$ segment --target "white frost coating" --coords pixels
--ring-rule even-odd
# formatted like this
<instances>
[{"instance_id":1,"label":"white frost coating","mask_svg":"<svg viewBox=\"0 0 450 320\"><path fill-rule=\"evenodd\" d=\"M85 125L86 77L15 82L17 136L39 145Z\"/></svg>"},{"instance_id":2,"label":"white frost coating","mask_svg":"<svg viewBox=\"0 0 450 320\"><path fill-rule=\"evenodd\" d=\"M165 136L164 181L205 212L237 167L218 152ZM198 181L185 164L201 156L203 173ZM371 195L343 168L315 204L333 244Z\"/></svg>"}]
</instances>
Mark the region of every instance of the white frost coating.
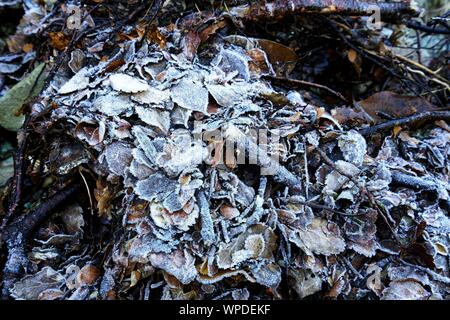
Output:
<instances>
[{"instance_id":1,"label":"white frost coating","mask_svg":"<svg viewBox=\"0 0 450 320\"><path fill-rule=\"evenodd\" d=\"M139 106L136 107L136 112L140 119L149 125L154 126L160 129L163 133L167 133L169 131L171 123L170 122L170 113L167 111L162 111L157 109L151 108L146 108Z\"/></svg>"},{"instance_id":2,"label":"white frost coating","mask_svg":"<svg viewBox=\"0 0 450 320\"><path fill-rule=\"evenodd\" d=\"M242 52L242 53L235 50L223 49L219 54L216 60L212 63L221 69L221 70L227 74L231 73L235 73L241 78L248 81L250 77L250 74L248 62L250 58Z\"/></svg>"},{"instance_id":3,"label":"white frost coating","mask_svg":"<svg viewBox=\"0 0 450 320\"><path fill-rule=\"evenodd\" d=\"M359 166L363 163L364 157L366 153L367 147L366 141L365 141L364 137L357 132L352 130L345 134L340 136L338 140L338 145L342 152L345 160L350 162L358 166Z\"/></svg>"},{"instance_id":4,"label":"white frost coating","mask_svg":"<svg viewBox=\"0 0 450 320\"><path fill-rule=\"evenodd\" d=\"M166 103L170 101L170 94L169 90L160 90L153 87L149 87L148 90L131 96L131 99L136 102L143 104L162 104Z\"/></svg>"},{"instance_id":5,"label":"white frost coating","mask_svg":"<svg viewBox=\"0 0 450 320\"><path fill-rule=\"evenodd\" d=\"M83 68L77 73L67 82L59 89L58 93L61 94L66 94L81 90L82 90L88 87L89 83L89 78L87 75L87 68Z\"/></svg>"},{"instance_id":6,"label":"white frost coating","mask_svg":"<svg viewBox=\"0 0 450 320\"><path fill-rule=\"evenodd\" d=\"M169 179L164 175L160 173L156 173L151 175L148 179L139 181L136 186L135 190L138 195L142 199L149 201L153 201L154 199L161 200L165 199L169 194L174 192L179 186L177 181Z\"/></svg>"},{"instance_id":7,"label":"white frost coating","mask_svg":"<svg viewBox=\"0 0 450 320\"><path fill-rule=\"evenodd\" d=\"M232 106L240 103L246 100L251 100L252 97L257 96L263 94L269 94L273 91L271 89L262 83L256 82L257 83L239 82L233 82L228 84L222 85L224 84L207 83L207 88L210 94L211 94L218 104L224 107Z\"/></svg>"},{"instance_id":8,"label":"white frost coating","mask_svg":"<svg viewBox=\"0 0 450 320\"><path fill-rule=\"evenodd\" d=\"M286 97L292 105L297 106L305 106L307 105L304 100L300 93L296 91L289 91Z\"/></svg>"},{"instance_id":9,"label":"white frost coating","mask_svg":"<svg viewBox=\"0 0 450 320\"><path fill-rule=\"evenodd\" d=\"M346 244L343 238L341 237L339 228L336 224L321 218L314 218L309 226L304 229L299 229L295 232L292 232L289 236L289 240L294 243L308 255L317 254L321 254L327 256L341 253L345 250Z\"/></svg>"},{"instance_id":10,"label":"white frost coating","mask_svg":"<svg viewBox=\"0 0 450 320\"><path fill-rule=\"evenodd\" d=\"M119 142L115 142L108 146L107 146L103 154L104 154L107 163L110 171L114 174L120 176L124 176L126 170L129 166L132 160L132 149L127 145L123 143Z\"/></svg>"},{"instance_id":11,"label":"white frost coating","mask_svg":"<svg viewBox=\"0 0 450 320\"><path fill-rule=\"evenodd\" d=\"M201 84L195 81L189 79L183 78L180 82L171 89L171 97L173 101L181 107L187 109L200 112L207 115L207 109L209 101L208 96L208 90Z\"/></svg>"},{"instance_id":12,"label":"white frost coating","mask_svg":"<svg viewBox=\"0 0 450 320\"><path fill-rule=\"evenodd\" d=\"M134 93L143 92L149 90L150 86L144 81L137 78L132 77L126 74L121 73L117 74L112 74L109 78L111 86L114 90L123 92L128 93Z\"/></svg>"},{"instance_id":13,"label":"white frost coating","mask_svg":"<svg viewBox=\"0 0 450 320\"><path fill-rule=\"evenodd\" d=\"M107 94L109 95L99 96L93 103L93 107L97 110L109 116L116 116L121 114L133 108L133 104L127 96L115 94Z\"/></svg>"},{"instance_id":14,"label":"white frost coating","mask_svg":"<svg viewBox=\"0 0 450 320\"><path fill-rule=\"evenodd\" d=\"M150 262L154 267L162 269L167 272L171 274L179 280L183 284L187 284L193 281L197 276L197 270L195 266L195 259L187 250L181 251L182 250L177 250L169 254L157 253L153 253L149 255Z\"/></svg>"}]
</instances>

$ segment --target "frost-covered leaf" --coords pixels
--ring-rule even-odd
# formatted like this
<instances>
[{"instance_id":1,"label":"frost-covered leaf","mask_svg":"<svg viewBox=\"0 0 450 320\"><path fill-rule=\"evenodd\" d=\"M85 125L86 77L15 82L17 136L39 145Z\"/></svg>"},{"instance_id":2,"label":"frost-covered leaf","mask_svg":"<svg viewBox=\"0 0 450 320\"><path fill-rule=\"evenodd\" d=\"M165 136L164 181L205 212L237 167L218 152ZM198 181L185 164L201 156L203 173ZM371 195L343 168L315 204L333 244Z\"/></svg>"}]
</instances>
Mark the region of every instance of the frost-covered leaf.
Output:
<instances>
[{"instance_id":1,"label":"frost-covered leaf","mask_svg":"<svg viewBox=\"0 0 450 320\"><path fill-rule=\"evenodd\" d=\"M44 267L43 269L35 274L26 276L14 284L14 286L11 290L12 296L17 299L30 300L37 300L40 294L46 290L51 289L60 289L65 282L65 278L61 274L50 267Z\"/></svg>"},{"instance_id":2,"label":"frost-covered leaf","mask_svg":"<svg viewBox=\"0 0 450 320\"><path fill-rule=\"evenodd\" d=\"M213 63L215 65L227 74L228 73L235 72L239 78L243 79L248 81L250 77L249 62L250 58L242 51L234 49L235 50L227 49L222 49Z\"/></svg>"},{"instance_id":3,"label":"frost-covered leaf","mask_svg":"<svg viewBox=\"0 0 450 320\"><path fill-rule=\"evenodd\" d=\"M181 107L187 109L200 112L207 114L207 109L209 100L208 97L208 90L200 83L191 79L183 78L179 83L172 87L170 92L172 100L176 103Z\"/></svg>"},{"instance_id":4,"label":"frost-covered leaf","mask_svg":"<svg viewBox=\"0 0 450 320\"><path fill-rule=\"evenodd\" d=\"M149 201L158 200L162 200L166 198L169 194L174 192L178 186L178 182L174 180L169 179L164 175L160 173L156 173L151 175L148 179L140 181L137 184L135 190L139 197L145 200Z\"/></svg>"},{"instance_id":5,"label":"frost-covered leaf","mask_svg":"<svg viewBox=\"0 0 450 320\"><path fill-rule=\"evenodd\" d=\"M13 73L20 69L21 66L20 65L7 63L0 62L0 74L6 74Z\"/></svg>"},{"instance_id":6,"label":"frost-covered leaf","mask_svg":"<svg viewBox=\"0 0 450 320\"><path fill-rule=\"evenodd\" d=\"M256 282L260 284L269 288L277 288L280 283L282 279L281 269L279 265L275 263L265 264L259 264L258 266L251 270Z\"/></svg>"},{"instance_id":7,"label":"frost-covered leaf","mask_svg":"<svg viewBox=\"0 0 450 320\"><path fill-rule=\"evenodd\" d=\"M176 250L170 254L158 253L153 253L149 255L149 259L151 263L154 267L162 269L169 273L175 277L183 284L187 284L191 282L196 278L197 274L197 270L195 266L195 258L186 250Z\"/></svg>"},{"instance_id":8,"label":"frost-covered leaf","mask_svg":"<svg viewBox=\"0 0 450 320\"><path fill-rule=\"evenodd\" d=\"M120 142L115 142L107 146L103 154L110 170L114 174L118 176L125 176L125 171L128 167L132 160L132 155L131 150L132 150L130 146L124 143Z\"/></svg>"},{"instance_id":9,"label":"frost-covered leaf","mask_svg":"<svg viewBox=\"0 0 450 320\"><path fill-rule=\"evenodd\" d=\"M87 68L83 68L78 72L58 90L59 94L67 94L87 88L90 82L88 74L88 70Z\"/></svg>"},{"instance_id":10,"label":"frost-covered leaf","mask_svg":"<svg viewBox=\"0 0 450 320\"><path fill-rule=\"evenodd\" d=\"M300 299L302 299L315 293L322 289L322 281L320 277L315 274L310 270L298 269L289 269L288 274L292 279L292 287L297 293Z\"/></svg>"},{"instance_id":11,"label":"frost-covered leaf","mask_svg":"<svg viewBox=\"0 0 450 320\"><path fill-rule=\"evenodd\" d=\"M140 79L128 75L126 74L121 73L117 74L112 74L109 78L111 86L114 90L123 92L128 93L134 93L143 92L149 90L149 86L148 83Z\"/></svg>"},{"instance_id":12,"label":"frost-covered leaf","mask_svg":"<svg viewBox=\"0 0 450 320\"><path fill-rule=\"evenodd\" d=\"M420 283L415 280L411 279L405 279L401 280L396 280L391 282L389 286L383 291L381 300L427 300L431 295Z\"/></svg>"},{"instance_id":13,"label":"frost-covered leaf","mask_svg":"<svg viewBox=\"0 0 450 320\"><path fill-rule=\"evenodd\" d=\"M156 105L163 105L169 102L170 100L170 91L168 90L160 90L156 88L152 87L149 87L148 90L137 94L132 95L131 98L134 101L141 104L147 105L151 104Z\"/></svg>"},{"instance_id":14,"label":"frost-covered leaf","mask_svg":"<svg viewBox=\"0 0 450 320\"><path fill-rule=\"evenodd\" d=\"M110 94L99 96L93 103L93 107L97 110L109 116L114 116L119 115L127 111L132 109L134 105L130 100L128 96L119 94L110 93Z\"/></svg>"},{"instance_id":15,"label":"frost-covered leaf","mask_svg":"<svg viewBox=\"0 0 450 320\"><path fill-rule=\"evenodd\" d=\"M140 119L147 124L159 128L163 133L167 133L169 131L171 123L170 120L170 114L168 111L164 111L153 108L146 108L139 106L136 107L136 112Z\"/></svg>"},{"instance_id":16,"label":"frost-covered leaf","mask_svg":"<svg viewBox=\"0 0 450 320\"><path fill-rule=\"evenodd\" d=\"M180 230L185 231L189 230L189 228L195 224L199 215L199 209L197 205L193 203L189 204L186 201L186 204L181 204L180 207L176 207L177 211L172 211L171 213L170 206L165 200L163 204L153 202L150 207L150 215L154 223L160 228L167 229L173 226ZM179 200L176 194L174 193L175 197ZM170 199L170 194L166 199Z\"/></svg>"},{"instance_id":17,"label":"frost-covered leaf","mask_svg":"<svg viewBox=\"0 0 450 320\"><path fill-rule=\"evenodd\" d=\"M340 136L338 140L338 145L342 152L345 160L358 166L362 164L364 157L366 153L367 145L364 137L355 131L352 130Z\"/></svg>"},{"instance_id":18,"label":"frost-covered leaf","mask_svg":"<svg viewBox=\"0 0 450 320\"><path fill-rule=\"evenodd\" d=\"M314 218L311 223L307 228L301 228L290 234L290 241L293 242L307 254L321 254L327 256L341 253L345 250L346 246L345 242L340 233L339 227L334 223L321 218Z\"/></svg>"}]
</instances>

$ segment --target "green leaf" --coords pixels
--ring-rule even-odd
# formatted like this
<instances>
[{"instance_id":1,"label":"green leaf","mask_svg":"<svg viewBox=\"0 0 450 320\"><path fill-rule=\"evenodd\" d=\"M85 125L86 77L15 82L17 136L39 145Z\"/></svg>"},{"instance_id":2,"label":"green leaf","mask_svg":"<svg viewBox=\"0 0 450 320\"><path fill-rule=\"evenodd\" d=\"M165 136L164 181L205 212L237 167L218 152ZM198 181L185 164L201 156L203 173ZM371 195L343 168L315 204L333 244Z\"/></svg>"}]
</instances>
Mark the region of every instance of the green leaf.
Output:
<instances>
[{"instance_id":1,"label":"green leaf","mask_svg":"<svg viewBox=\"0 0 450 320\"><path fill-rule=\"evenodd\" d=\"M0 126L11 131L17 131L23 124L25 117L24 115L17 115L24 103L25 103L35 96L39 94L43 87L46 76L44 70L45 64L43 63L35 68L31 73L9 90L4 96L0 98Z\"/></svg>"},{"instance_id":2,"label":"green leaf","mask_svg":"<svg viewBox=\"0 0 450 320\"><path fill-rule=\"evenodd\" d=\"M13 175L14 173L14 164L13 157L11 157L5 160L1 161L0 162L0 188L4 186Z\"/></svg>"}]
</instances>

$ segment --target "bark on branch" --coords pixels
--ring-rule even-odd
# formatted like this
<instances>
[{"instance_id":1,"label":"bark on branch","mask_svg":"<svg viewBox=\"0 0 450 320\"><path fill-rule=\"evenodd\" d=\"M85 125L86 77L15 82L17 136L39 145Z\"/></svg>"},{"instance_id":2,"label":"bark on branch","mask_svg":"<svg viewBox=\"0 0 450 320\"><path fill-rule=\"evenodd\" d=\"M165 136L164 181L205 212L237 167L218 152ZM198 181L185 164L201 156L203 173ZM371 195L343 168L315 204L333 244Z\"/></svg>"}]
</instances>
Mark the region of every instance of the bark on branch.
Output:
<instances>
[{"instance_id":1,"label":"bark on branch","mask_svg":"<svg viewBox=\"0 0 450 320\"><path fill-rule=\"evenodd\" d=\"M337 14L353 16L371 16L374 12L374 8L378 9L383 21L397 21L401 19L418 15L419 13L409 0L404 0L397 2L392 2L373 0L364 0L360 1L350 0L279 0L275 1L256 1L250 5L235 7L230 12L249 20L255 21L262 20L278 20L290 15L299 14L315 13L322 14Z\"/></svg>"},{"instance_id":2,"label":"bark on branch","mask_svg":"<svg viewBox=\"0 0 450 320\"><path fill-rule=\"evenodd\" d=\"M17 277L22 274L28 261L26 257L26 246L35 229L44 221L62 204L79 189L80 184L76 183L50 197L45 201L36 209L26 215L19 217L8 226L1 235L1 240L5 242L8 253L7 259L3 271L3 285L1 295L1 299L8 299L12 287Z\"/></svg>"}]
</instances>

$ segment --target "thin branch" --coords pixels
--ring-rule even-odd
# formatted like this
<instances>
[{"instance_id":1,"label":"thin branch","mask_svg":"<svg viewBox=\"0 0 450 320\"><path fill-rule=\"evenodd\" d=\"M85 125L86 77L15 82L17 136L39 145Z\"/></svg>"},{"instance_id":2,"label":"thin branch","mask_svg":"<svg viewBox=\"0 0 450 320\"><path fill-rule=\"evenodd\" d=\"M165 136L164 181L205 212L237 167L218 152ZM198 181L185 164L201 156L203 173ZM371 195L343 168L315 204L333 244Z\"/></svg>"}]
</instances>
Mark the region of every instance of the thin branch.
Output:
<instances>
[{"instance_id":1,"label":"thin branch","mask_svg":"<svg viewBox=\"0 0 450 320\"><path fill-rule=\"evenodd\" d=\"M304 86L311 87L326 91L337 97L343 101L347 103L350 102L340 93L335 91L328 87L324 85L314 83L306 81L295 79L279 77L270 76L268 75L263 76L263 77L270 80L274 80L282 82L286 82L290 84L290 85L299 86Z\"/></svg>"},{"instance_id":2,"label":"thin branch","mask_svg":"<svg viewBox=\"0 0 450 320\"><path fill-rule=\"evenodd\" d=\"M323 15L328 15L335 14L351 16L367 16L372 15L375 7L379 11L382 19L386 21L399 21L405 18L416 16L419 14L414 8L409 0L405 0L400 2L388 2L373 0L363 0L359 1L347 0L280 0L276 1L265 2L262 5L259 1L255 1L250 5L246 6L236 7L230 10L231 13L235 13L247 20L253 21L274 20L280 20L288 16L299 14L308 14L315 13Z\"/></svg>"},{"instance_id":3,"label":"thin branch","mask_svg":"<svg viewBox=\"0 0 450 320\"><path fill-rule=\"evenodd\" d=\"M359 130L359 133L364 136L368 136L391 129L398 126L409 126L407 127L415 126L420 123L428 122L433 121L439 120L450 121L450 111L429 111L402 118L389 121L373 126L369 127Z\"/></svg>"},{"instance_id":4,"label":"thin branch","mask_svg":"<svg viewBox=\"0 0 450 320\"><path fill-rule=\"evenodd\" d=\"M427 33L428 34L435 34L450 35L450 30L446 28L438 28L435 26L428 26L416 21L408 21L406 25L409 28Z\"/></svg>"}]
</instances>

